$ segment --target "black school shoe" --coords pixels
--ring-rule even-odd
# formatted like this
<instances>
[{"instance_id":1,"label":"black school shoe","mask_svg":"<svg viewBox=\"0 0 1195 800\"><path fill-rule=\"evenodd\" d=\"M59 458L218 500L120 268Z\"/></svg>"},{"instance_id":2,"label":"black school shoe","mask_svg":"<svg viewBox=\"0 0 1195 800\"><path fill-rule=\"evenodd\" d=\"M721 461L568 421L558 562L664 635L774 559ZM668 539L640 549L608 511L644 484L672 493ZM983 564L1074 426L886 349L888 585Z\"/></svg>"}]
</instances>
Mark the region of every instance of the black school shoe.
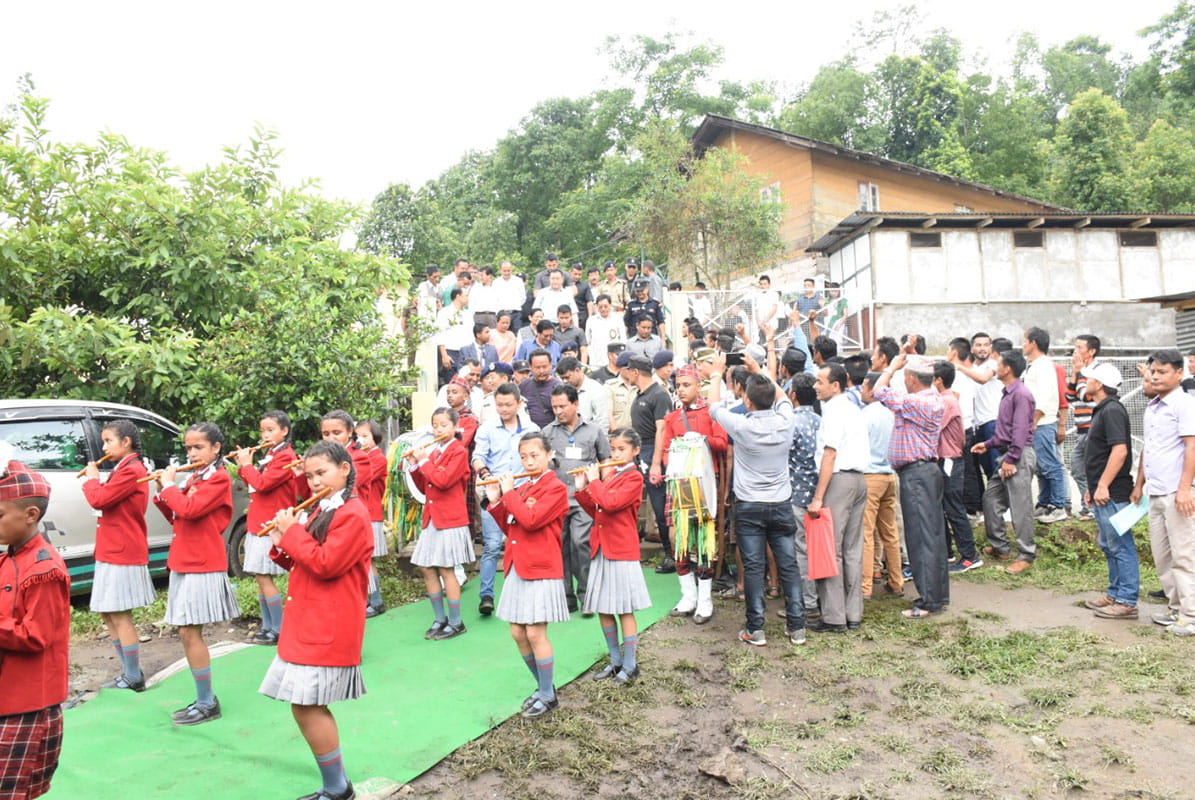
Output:
<instances>
[{"instance_id":1,"label":"black school shoe","mask_svg":"<svg viewBox=\"0 0 1195 800\"><path fill-rule=\"evenodd\" d=\"M322 789L315 793L302 796L297 800L354 800L356 794L353 785L349 782L345 791L341 793L332 793Z\"/></svg>"},{"instance_id":2,"label":"black school shoe","mask_svg":"<svg viewBox=\"0 0 1195 800\"><path fill-rule=\"evenodd\" d=\"M216 698L211 706L200 706L197 702L171 713L173 724L181 726L190 726L200 724L218 719L222 716L219 702Z\"/></svg>"},{"instance_id":3,"label":"black school shoe","mask_svg":"<svg viewBox=\"0 0 1195 800\"><path fill-rule=\"evenodd\" d=\"M453 638L466 632L466 628L463 622L455 625L450 622L443 624L437 633L430 637L435 640L444 640Z\"/></svg>"},{"instance_id":4,"label":"black school shoe","mask_svg":"<svg viewBox=\"0 0 1195 800\"><path fill-rule=\"evenodd\" d=\"M637 664L635 668L629 671L621 669L614 675L613 679L616 685L624 686L634 682L639 676L640 672Z\"/></svg>"},{"instance_id":5,"label":"black school shoe","mask_svg":"<svg viewBox=\"0 0 1195 800\"><path fill-rule=\"evenodd\" d=\"M522 712L521 716L528 719L537 718L544 715L557 708L559 704L558 699L554 697L547 702L535 696L531 705Z\"/></svg>"},{"instance_id":6,"label":"black school shoe","mask_svg":"<svg viewBox=\"0 0 1195 800\"><path fill-rule=\"evenodd\" d=\"M622 669L621 665L617 664L609 663L601 670L592 674L592 680L604 680L614 678Z\"/></svg>"},{"instance_id":7,"label":"black school shoe","mask_svg":"<svg viewBox=\"0 0 1195 800\"><path fill-rule=\"evenodd\" d=\"M443 622L436 620L425 633L424 638L428 640L435 639L445 625L449 624L445 621Z\"/></svg>"},{"instance_id":8,"label":"black school shoe","mask_svg":"<svg viewBox=\"0 0 1195 800\"><path fill-rule=\"evenodd\" d=\"M374 605L372 604L367 604L365 615L366 619L375 617L385 613L387 607L383 604Z\"/></svg>"},{"instance_id":9,"label":"black school shoe","mask_svg":"<svg viewBox=\"0 0 1195 800\"><path fill-rule=\"evenodd\" d=\"M257 645L274 646L278 645L278 634L272 631L264 629L260 629L247 639L248 643Z\"/></svg>"},{"instance_id":10,"label":"black school shoe","mask_svg":"<svg viewBox=\"0 0 1195 800\"><path fill-rule=\"evenodd\" d=\"M489 596L482 596L478 608L479 613L483 616L489 616L493 613L495 606L493 597Z\"/></svg>"},{"instance_id":11,"label":"black school shoe","mask_svg":"<svg viewBox=\"0 0 1195 800\"><path fill-rule=\"evenodd\" d=\"M138 693L146 690L146 684L144 678L139 681L132 681L122 673L113 678L101 684L101 688L128 689Z\"/></svg>"}]
</instances>

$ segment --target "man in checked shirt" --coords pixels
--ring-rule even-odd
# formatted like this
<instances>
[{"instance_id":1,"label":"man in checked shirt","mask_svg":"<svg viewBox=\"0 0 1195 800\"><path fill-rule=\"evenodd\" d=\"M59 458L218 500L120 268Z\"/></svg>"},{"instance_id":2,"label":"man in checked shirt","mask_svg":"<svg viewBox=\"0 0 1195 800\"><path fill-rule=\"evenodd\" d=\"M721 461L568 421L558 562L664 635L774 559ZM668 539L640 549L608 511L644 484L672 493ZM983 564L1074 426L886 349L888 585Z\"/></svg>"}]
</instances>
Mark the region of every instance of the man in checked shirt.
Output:
<instances>
[{"instance_id":1,"label":"man in checked shirt","mask_svg":"<svg viewBox=\"0 0 1195 800\"><path fill-rule=\"evenodd\" d=\"M943 500L944 478L939 461L939 440L944 414L943 398L934 390L932 365L924 358L909 359L902 352L884 371L875 386L875 398L895 414L895 422L889 445L889 462L899 475L900 496L909 561L919 595L912 608L901 611L905 619L922 619L943 610L949 604L949 579L944 535ZM889 387L893 373L904 367L905 392Z\"/></svg>"}]
</instances>

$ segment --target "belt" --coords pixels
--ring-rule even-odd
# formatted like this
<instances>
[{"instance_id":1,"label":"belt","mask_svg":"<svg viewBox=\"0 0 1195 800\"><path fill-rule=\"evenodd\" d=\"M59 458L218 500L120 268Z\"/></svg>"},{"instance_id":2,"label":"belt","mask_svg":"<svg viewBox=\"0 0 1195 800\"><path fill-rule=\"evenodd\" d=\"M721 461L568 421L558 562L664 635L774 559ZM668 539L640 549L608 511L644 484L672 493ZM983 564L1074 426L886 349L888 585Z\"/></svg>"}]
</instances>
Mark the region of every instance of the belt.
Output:
<instances>
[{"instance_id":1,"label":"belt","mask_svg":"<svg viewBox=\"0 0 1195 800\"><path fill-rule=\"evenodd\" d=\"M940 464L942 459L917 459L919 460L912 461L895 468L897 472L902 471L907 468L914 465L923 463L930 464Z\"/></svg>"},{"instance_id":2,"label":"belt","mask_svg":"<svg viewBox=\"0 0 1195 800\"><path fill-rule=\"evenodd\" d=\"M855 474L861 474L863 471L856 469L842 469L837 471L840 473Z\"/></svg>"}]
</instances>

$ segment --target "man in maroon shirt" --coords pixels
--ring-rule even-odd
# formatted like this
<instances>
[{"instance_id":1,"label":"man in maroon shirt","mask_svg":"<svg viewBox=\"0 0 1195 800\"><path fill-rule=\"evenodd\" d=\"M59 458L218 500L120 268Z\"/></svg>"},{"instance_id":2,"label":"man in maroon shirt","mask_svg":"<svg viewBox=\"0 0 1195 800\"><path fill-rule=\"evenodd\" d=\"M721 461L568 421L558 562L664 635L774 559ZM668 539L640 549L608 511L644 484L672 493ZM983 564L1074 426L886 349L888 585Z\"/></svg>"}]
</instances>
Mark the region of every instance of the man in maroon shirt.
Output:
<instances>
[{"instance_id":1,"label":"man in maroon shirt","mask_svg":"<svg viewBox=\"0 0 1195 800\"><path fill-rule=\"evenodd\" d=\"M934 387L942 397L944 409L943 422L939 440L939 455L944 476L943 496L944 528L947 556L957 547L958 559L950 568L950 572L964 572L984 565L976 551L973 531L968 520L964 503L964 463L963 452L965 437L959 400L952 388L956 374L954 364L941 360L933 365Z\"/></svg>"},{"instance_id":2,"label":"man in maroon shirt","mask_svg":"<svg viewBox=\"0 0 1195 800\"><path fill-rule=\"evenodd\" d=\"M1033 507L1031 480L1036 463L1036 454L1033 445L1035 403L1031 390L1019 379L1026 367L1025 357L1019 350L1009 350L1000 354L996 375L1004 386L993 436L973 446L972 453L981 454L994 449L999 455L998 470L993 474L983 495L985 530L989 544L983 552L1001 562L1010 558L1010 546L1003 517L1005 510L1010 511L1019 551L1018 559L1005 570L1016 575L1030 568L1035 557Z\"/></svg>"}]
</instances>

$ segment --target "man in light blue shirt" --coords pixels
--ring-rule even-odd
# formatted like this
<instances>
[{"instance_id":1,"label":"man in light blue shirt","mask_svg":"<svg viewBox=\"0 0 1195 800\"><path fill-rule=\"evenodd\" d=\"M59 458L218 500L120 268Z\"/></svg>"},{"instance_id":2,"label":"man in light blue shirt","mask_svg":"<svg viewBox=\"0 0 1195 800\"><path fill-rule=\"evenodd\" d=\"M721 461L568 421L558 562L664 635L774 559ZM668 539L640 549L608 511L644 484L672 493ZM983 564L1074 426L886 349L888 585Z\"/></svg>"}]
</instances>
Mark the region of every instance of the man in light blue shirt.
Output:
<instances>
[{"instance_id":1,"label":"man in light blue shirt","mask_svg":"<svg viewBox=\"0 0 1195 800\"><path fill-rule=\"evenodd\" d=\"M504 383L495 390L494 403L498 419L483 424L477 429L472 465L480 481L493 474L517 473L523 470L517 447L522 435L540 429L534 423L521 421L519 415L521 397L518 387L513 383ZM497 567L503 548L503 535L492 515L484 510L481 515L484 547L480 566L479 613L488 616L494 610L494 584Z\"/></svg>"},{"instance_id":2,"label":"man in light blue shirt","mask_svg":"<svg viewBox=\"0 0 1195 800\"><path fill-rule=\"evenodd\" d=\"M862 384L863 415L868 427L869 456L864 475L867 487L867 499L863 517L864 540L863 555L862 594L865 599L872 595L874 575L880 573L880 564L877 558L877 532L881 549L887 568L887 591L897 595L903 592L903 577L898 529L896 522L896 484L895 473L888 460L889 444L895 421L894 413L874 398L874 386L882 373L868 372Z\"/></svg>"}]
</instances>

